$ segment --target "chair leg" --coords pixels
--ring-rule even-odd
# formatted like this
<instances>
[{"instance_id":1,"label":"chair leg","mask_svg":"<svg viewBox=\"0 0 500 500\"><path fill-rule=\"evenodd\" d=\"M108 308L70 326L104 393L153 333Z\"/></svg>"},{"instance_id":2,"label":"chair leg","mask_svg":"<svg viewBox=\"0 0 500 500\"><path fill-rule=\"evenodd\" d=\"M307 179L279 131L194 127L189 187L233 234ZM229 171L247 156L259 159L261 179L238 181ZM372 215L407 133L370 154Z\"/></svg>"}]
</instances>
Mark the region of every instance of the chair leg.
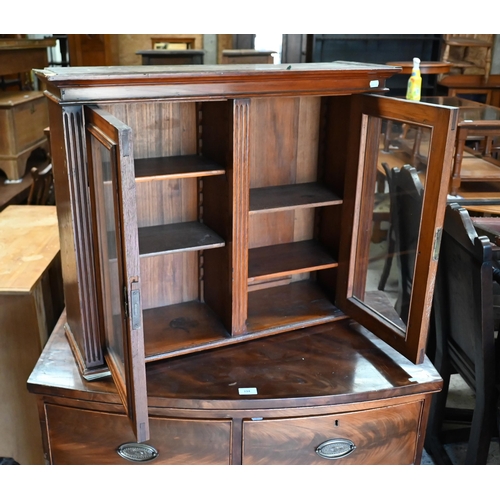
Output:
<instances>
[{"instance_id":1,"label":"chair leg","mask_svg":"<svg viewBox=\"0 0 500 500\"><path fill-rule=\"evenodd\" d=\"M452 465L452 462L443 445L441 438L441 431L444 419L444 414L449 383L449 375L444 382L443 390L440 392L433 395L431 405L424 447L431 457L436 465Z\"/></svg>"},{"instance_id":2,"label":"chair leg","mask_svg":"<svg viewBox=\"0 0 500 500\"><path fill-rule=\"evenodd\" d=\"M395 241L392 234L392 224L388 234L388 247L386 259L384 265L379 282L378 286L378 290L384 291L386 283L390 273L395 247Z\"/></svg>"},{"instance_id":3,"label":"chair leg","mask_svg":"<svg viewBox=\"0 0 500 500\"><path fill-rule=\"evenodd\" d=\"M465 465L486 465L493 432L494 418L492 399L489 395L481 395L477 394L477 398L471 425L470 435L467 447L467 451L465 461Z\"/></svg>"},{"instance_id":4,"label":"chair leg","mask_svg":"<svg viewBox=\"0 0 500 500\"><path fill-rule=\"evenodd\" d=\"M500 388L497 388L497 398L496 413L496 417L497 431L499 438L499 448L500 446Z\"/></svg>"},{"instance_id":5,"label":"chair leg","mask_svg":"<svg viewBox=\"0 0 500 500\"><path fill-rule=\"evenodd\" d=\"M449 389L451 374L451 367L448 358L448 352L441 330L439 332L440 322L436 320L436 314L434 309L430 326L431 332L435 337L434 355L432 361L436 369L440 374L443 380L443 387L441 391L433 395L432 398L424 446L426 450L431 456L436 465L453 465L445 449L441 438L443 423L445 418L446 404Z\"/></svg>"},{"instance_id":6,"label":"chair leg","mask_svg":"<svg viewBox=\"0 0 500 500\"><path fill-rule=\"evenodd\" d=\"M424 447L431 456L436 465L453 465L444 447L441 438L441 432L443 424L450 380L450 373L446 366L446 361L441 359L439 354L437 354L436 361L436 366L443 379L443 390L433 395L431 403Z\"/></svg>"}]
</instances>

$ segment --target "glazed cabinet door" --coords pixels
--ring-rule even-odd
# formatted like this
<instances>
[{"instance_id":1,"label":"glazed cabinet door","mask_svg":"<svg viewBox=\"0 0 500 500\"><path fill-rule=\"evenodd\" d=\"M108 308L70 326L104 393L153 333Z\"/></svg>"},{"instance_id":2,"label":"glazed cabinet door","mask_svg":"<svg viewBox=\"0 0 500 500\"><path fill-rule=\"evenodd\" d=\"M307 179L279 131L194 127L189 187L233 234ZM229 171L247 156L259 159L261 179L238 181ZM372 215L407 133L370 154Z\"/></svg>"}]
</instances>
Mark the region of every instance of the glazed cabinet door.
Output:
<instances>
[{"instance_id":1,"label":"glazed cabinet door","mask_svg":"<svg viewBox=\"0 0 500 500\"><path fill-rule=\"evenodd\" d=\"M426 341L441 234L451 169L457 114L457 108L442 107L381 96L359 95L353 97L350 118L350 135L341 241L337 303L341 309L380 337L414 363L421 363L424 359Z\"/></svg>"},{"instance_id":2,"label":"glazed cabinet door","mask_svg":"<svg viewBox=\"0 0 500 500\"><path fill-rule=\"evenodd\" d=\"M106 112L97 108L85 107L85 116L90 188L92 203L97 274L101 324L104 337L106 361L132 424L138 443L149 439L144 346L140 285L140 269L137 230L135 188L131 129Z\"/></svg>"}]
</instances>

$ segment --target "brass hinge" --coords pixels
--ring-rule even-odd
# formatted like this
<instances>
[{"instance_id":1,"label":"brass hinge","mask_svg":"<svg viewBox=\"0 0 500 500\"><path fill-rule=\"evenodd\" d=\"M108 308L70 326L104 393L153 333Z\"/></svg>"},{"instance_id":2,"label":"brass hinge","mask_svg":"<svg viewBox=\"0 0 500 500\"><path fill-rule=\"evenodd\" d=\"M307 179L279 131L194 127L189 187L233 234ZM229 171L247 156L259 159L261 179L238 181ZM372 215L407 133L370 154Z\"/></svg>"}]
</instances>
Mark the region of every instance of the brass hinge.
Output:
<instances>
[{"instance_id":1,"label":"brass hinge","mask_svg":"<svg viewBox=\"0 0 500 500\"><path fill-rule=\"evenodd\" d=\"M135 330L139 329L141 326L141 315L140 294L140 290L131 290L131 307L132 325L132 329Z\"/></svg>"},{"instance_id":2,"label":"brass hinge","mask_svg":"<svg viewBox=\"0 0 500 500\"><path fill-rule=\"evenodd\" d=\"M139 329L141 326L141 315L140 294L140 290L131 290L130 295L131 300L131 304L129 304L128 297L128 292L127 287L124 287L124 304L125 314L126 318L131 318L132 322L132 329L135 330Z\"/></svg>"},{"instance_id":3,"label":"brass hinge","mask_svg":"<svg viewBox=\"0 0 500 500\"><path fill-rule=\"evenodd\" d=\"M443 229L441 228L437 228L435 237L434 242L433 256L433 260L436 261L439 259L440 248L442 236Z\"/></svg>"}]
</instances>

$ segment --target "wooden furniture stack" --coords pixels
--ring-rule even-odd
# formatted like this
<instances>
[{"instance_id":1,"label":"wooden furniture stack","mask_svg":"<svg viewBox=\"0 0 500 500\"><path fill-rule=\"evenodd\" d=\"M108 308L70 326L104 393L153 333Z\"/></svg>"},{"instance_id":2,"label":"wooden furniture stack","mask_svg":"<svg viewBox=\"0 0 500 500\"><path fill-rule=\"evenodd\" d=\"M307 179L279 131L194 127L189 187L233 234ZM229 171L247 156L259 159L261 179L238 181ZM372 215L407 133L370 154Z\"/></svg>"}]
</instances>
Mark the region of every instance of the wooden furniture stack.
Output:
<instances>
[{"instance_id":1,"label":"wooden furniture stack","mask_svg":"<svg viewBox=\"0 0 500 500\"><path fill-rule=\"evenodd\" d=\"M10 205L0 215L0 396L2 403L0 407L0 422L3 437L0 441L0 456L11 457L22 465L44 464L44 458L35 397L27 391L26 380L33 369L43 348L63 309L63 295L56 209L52 206L18 206Z\"/></svg>"},{"instance_id":2,"label":"wooden furniture stack","mask_svg":"<svg viewBox=\"0 0 500 500\"><path fill-rule=\"evenodd\" d=\"M48 153L49 146L44 130L48 125L48 109L46 99L41 91L20 91L12 92L0 92L0 128L3 132L0 136L0 168L6 175L8 180L20 182L26 172L27 160L34 151L40 148Z\"/></svg>"},{"instance_id":3,"label":"wooden furniture stack","mask_svg":"<svg viewBox=\"0 0 500 500\"><path fill-rule=\"evenodd\" d=\"M441 389L441 379L424 355L434 276L452 158L456 110L374 95L387 91L386 81L398 67L344 62L288 65L235 65L159 67L66 68L36 71L47 87L66 303L66 312L27 383L37 396L47 461L53 464L105 463L246 464L420 463L431 395ZM383 294L376 294L383 310L371 303L366 283L381 124L387 118L429 126L433 138L407 325L395 324Z\"/></svg>"},{"instance_id":4,"label":"wooden furniture stack","mask_svg":"<svg viewBox=\"0 0 500 500\"><path fill-rule=\"evenodd\" d=\"M447 34L443 36L443 51L442 60L452 65L451 72L462 74L477 74L482 75L485 83L489 80L492 56L492 49L495 35L489 34Z\"/></svg>"},{"instance_id":5,"label":"wooden furniture stack","mask_svg":"<svg viewBox=\"0 0 500 500\"><path fill-rule=\"evenodd\" d=\"M490 75L491 68L492 52L494 41L496 35L488 34L468 35L444 35L442 60L450 63L452 67L449 74L443 77L440 83L447 91L449 96L454 96L472 100L498 107L500 106L500 77L496 75Z\"/></svg>"},{"instance_id":6,"label":"wooden furniture stack","mask_svg":"<svg viewBox=\"0 0 500 500\"><path fill-rule=\"evenodd\" d=\"M42 92L36 91L31 86L31 90L20 89L0 92L0 146L0 169L6 175L7 180L20 183L26 172L26 163L29 157L36 149L40 148L48 152L48 144L43 131L48 125L48 115L47 104ZM0 40L0 76L29 73L34 68L44 66L48 64L47 48L55 44L55 38L41 39L5 38Z\"/></svg>"}]
</instances>

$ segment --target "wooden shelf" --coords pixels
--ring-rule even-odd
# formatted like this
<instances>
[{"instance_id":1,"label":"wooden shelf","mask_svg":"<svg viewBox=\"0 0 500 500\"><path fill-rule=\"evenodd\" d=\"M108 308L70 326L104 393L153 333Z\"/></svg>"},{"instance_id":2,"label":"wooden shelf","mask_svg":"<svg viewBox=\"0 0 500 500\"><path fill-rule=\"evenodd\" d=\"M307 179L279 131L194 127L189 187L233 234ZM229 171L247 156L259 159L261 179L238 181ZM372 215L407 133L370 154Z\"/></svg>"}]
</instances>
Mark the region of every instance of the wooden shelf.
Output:
<instances>
[{"instance_id":1,"label":"wooden shelf","mask_svg":"<svg viewBox=\"0 0 500 500\"><path fill-rule=\"evenodd\" d=\"M338 265L334 258L317 242L313 240L254 248L249 250L249 283L262 280L335 267Z\"/></svg>"},{"instance_id":2,"label":"wooden shelf","mask_svg":"<svg viewBox=\"0 0 500 500\"><path fill-rule=\"evenodd\" d=\"M139 252L141 257L169 253L184 251L199 250L225 246L224 240L204 224L197 222L186 222L173 224L144 227L138 229L139 241Z\"/></svg>"},{"instance_id":3,"label":"wooden shelf","mask_svg":"<svg viewBox=\"0 0 500 500\"><path fill-rule=\"evenodd\" d=\"M179 352L197 350L202 346L206 346L229 337L229 335L213 311L204 303L196 301L189 302L149 309L143 311L146 362L153 361L179 355Z\"/></svg>"},{"instance_id":4,"label":"wooden shelf","mask_svg":"<svg viewBox=\"0 0 500 500\"><path fill-rule=\"evenodd\" d=\"M485 47L487 48L492 47L493 43L489 41L475 38L459 37L454 37L446 39L445 43L451 46L468 47Z\"/></svg>"},{"instance_id":5,"label":"wooden shelf","mask_svg":"<svg viewBox=\"0 0 500 500\"><path fill-rule=\"evenodd\" d=\"M334 306L314 281L296 281L288 285L254 291L248 294L248 314L247 327L249 332L266 331L270 333L275 333L318 324L346 317L344 313Z\"/></svg>"},{"instance_id":6,"label":"wooden shelf","mask_svg":"<svg viewBox=\"0 0 500 500\"><path fill-rule=\"evenodd\" d=\"M303 208L325 206L341 204L342 200L330 190L322 185L317 183L305 183L288 185L256 188L250 190L250 213L259 213L293 209L294 208Z\"/></svg>"},{"instance_id":7,"label":"wooden shelf","mask_svg":"<svg viewBox=\"0 0 500 500\"><path fill-rule=\"evenodd\" d=\"M157 179L199 177L203 176L220 175L225 173L225 169L218 164L198 155L186 155L180 156L135 159L135 175L137 181L149 181Z\"/></svg>"},{"instance_id":8,"label":"wooden shelf","mask_svg":"<svg viewBox=\"0 0 500 500\"><path fill-rule=\"evenodd\" d=\"M231 337L214 312L205 304L199 301L192 301L142 311L143 313L146 363L239 342L246 336ZM300 281L287 285L249 293L248 337L256 338L345 318L345 314L333 305L317 285L311 281Z\"/></svg>"},{"instance_id":9,"label":"wooden shelf","mask_svg":"<svg viewBox=\"0 0 500 500\"><path fill-rule=\"evenodd\" d=\"M461 166L460 175L461 182L496 182L500 181L500 162L490 157L485 157L470 155L464 155Z\"/></svg>"}]
</instances>

